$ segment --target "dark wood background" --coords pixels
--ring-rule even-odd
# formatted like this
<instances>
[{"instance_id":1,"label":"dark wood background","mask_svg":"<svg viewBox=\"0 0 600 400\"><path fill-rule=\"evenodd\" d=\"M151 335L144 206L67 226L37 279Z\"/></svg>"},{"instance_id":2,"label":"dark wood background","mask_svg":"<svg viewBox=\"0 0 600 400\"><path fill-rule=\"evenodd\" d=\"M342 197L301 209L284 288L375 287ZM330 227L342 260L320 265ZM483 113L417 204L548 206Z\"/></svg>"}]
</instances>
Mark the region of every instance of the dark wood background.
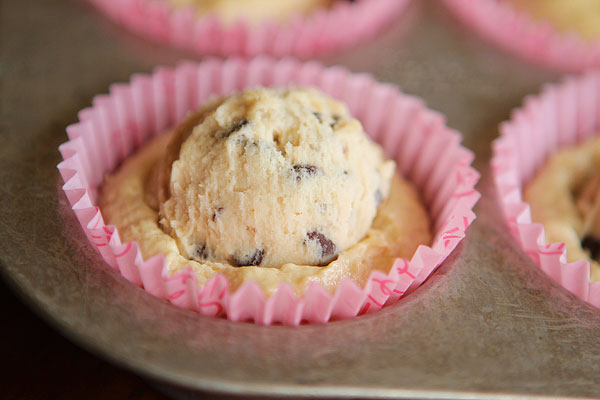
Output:
<instances>
[{"instance_id":1,"label":"dark wood background","mask_svg":"<svg viewBox=\"0 0 600 400\"><path fill-rule=\"evenodd\" d=\"M141 378L123 369L100 359L72 343L61 335L35 314L15 296L7 284L0 279L0 314L2 318L0 333L0 355L4 366L0 381L0 398L7 400L46 399L132 399L151 400L168 399Z\"/></svg>"}]
</instances>

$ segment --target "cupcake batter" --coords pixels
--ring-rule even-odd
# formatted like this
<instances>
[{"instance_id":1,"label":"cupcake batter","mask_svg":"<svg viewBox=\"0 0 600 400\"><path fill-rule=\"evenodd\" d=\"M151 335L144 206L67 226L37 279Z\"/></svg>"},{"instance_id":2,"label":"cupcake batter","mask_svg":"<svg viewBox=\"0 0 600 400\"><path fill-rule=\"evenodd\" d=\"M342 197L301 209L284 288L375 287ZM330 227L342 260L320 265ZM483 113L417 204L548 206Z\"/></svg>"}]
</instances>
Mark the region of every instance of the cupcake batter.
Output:
<instances>
[{"instance_id":1,"label":"cupcake batter","mask_svg":"<svg viewBox=\"0 0 600 400\"><path fill-rule=\"evenodd\" d=\"M234 290L247 279L257 282L268 296L282 281L288 282L300 295L309 281L316 281L332 291L345 276L363 285L372 269L380 269L387 273L396 257L410 257L418 245L431 242L428 218L413 187L393 174L393 162L384 160L381 149L367 139L359 122L350 116L345 106L311 89L281 90L257 89L210 103L194 114L176 130L155 140L126 162L114 176L107 178L100 203L106 222L117 225L123 241L137 240L145 257L163 253L172 272L191 265L201 285L217 273L226 275Z\"/></svg>"},{"instance_id":2,"label":"cupcake batter","mask_svg":"<svg viewBox=\"0 0 600 400\"><path fill-rule=\"evenodd\" d=\"M585 40L590 41L598 40L600 37L600 1L594 0L509 0L517 9L525 11L533 18L540 21L545 21L551 24L560 32L571 32L576 34Z\"/></svg>"},{"instance_id":3,"label":"cupcake batter","mask_svg":"<svg viewBox=\"0 0 600 400\"><path fill-rule=\"evenodd\" d=\"M232 23L239 19L242 19L256 25L265 20L271 20L280 22L284 22L295 15L306 15L320 7L326 8L330 6L334 0L169 0L173 6L178 7L192 6L197 10L199 15L212 14L216 14L226 23Z\"/></svg>"},{"instance_id":4,"label":"cupcake batter","mask_svg":"<svg viewBox=\"0 0 600 400\"><path fill-rule=\"evenodd\" d=\"M567 257L569 262L585 259L591 262L591 281L600 281L600 269L598 249L600 234L600 182L600 138L596 138L578 146L560 151L553 155L525 190L524 198L531 206L533 221L544 224L547 243L564 242L567 247Z\"/></svg>"}]
</instances>

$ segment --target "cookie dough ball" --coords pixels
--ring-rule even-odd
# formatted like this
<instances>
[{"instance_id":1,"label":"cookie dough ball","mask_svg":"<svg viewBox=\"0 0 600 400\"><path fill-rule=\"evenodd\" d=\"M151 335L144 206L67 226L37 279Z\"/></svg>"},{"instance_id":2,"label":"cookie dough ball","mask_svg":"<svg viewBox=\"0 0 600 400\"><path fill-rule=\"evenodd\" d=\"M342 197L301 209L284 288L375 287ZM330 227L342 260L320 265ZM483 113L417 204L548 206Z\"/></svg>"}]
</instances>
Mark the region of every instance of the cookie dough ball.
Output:
<instances>
[{"instance_id":1,"label":"cookie dough ball","mask_svg":"<svg viewBox=\"0 0 600 400\"><path fill-rule=\"evenodd\" d=\"M287 20L295 15L306 15L320 7L329 7L335 0L226 0L168 0L176 7L192 6L198 10L198 14L202 15L207 14L217 14L225 23L232 23L240 18L253 24L257 24L265 20L272 20L282 22Z\"/></svg>"},{"instance_id":2,"label":"cookie dough ball","mask_svg":"<svg viewBox=\"0 0 600 400\"><path fill-rule=\"evenodd\" d=\"M590 41L597 40L600 36L600 1L595 0L508 0L513 4L515 8L525 11L534 19L547 22L551 24L559 31L576 33L584 39Z\"/></svg>"},{"instance_id":3,"label":"cookie dough ball","mask_svg":"<svg viewBox=\"0 0 600 400\"><path fill-rule=\"evenodd\" d=\"M189 259L225 262L235 266L258 265L268 267L279 267L287 263L306 265L326 265L339 253L361 240L370 228L379 204L388 196L395 167L394 162L385 160L381 148L368 139L359 121L352 117L345 106L313 89L254 89L220 101L189 133L182 130L172 141L181 145L171 146L165 158L177 160L170 165L161 164L161 168L171 168L170 172L161 174L169 177L164 201L160 201L160 225L176 240L181 253Z\"/></svg>"}]
</instances>

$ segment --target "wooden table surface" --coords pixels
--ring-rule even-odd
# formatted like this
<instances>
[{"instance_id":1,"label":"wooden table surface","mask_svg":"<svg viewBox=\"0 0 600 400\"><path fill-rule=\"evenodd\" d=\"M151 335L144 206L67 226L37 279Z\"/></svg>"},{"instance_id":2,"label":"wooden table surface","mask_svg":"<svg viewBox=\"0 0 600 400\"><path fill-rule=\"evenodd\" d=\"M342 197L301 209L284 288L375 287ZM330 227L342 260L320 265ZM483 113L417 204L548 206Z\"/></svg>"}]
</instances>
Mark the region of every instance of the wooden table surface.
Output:
<instances>
[{"instance_id":1,"label":"wooden table surface","mask_svg":"<svg viewBox=\"0 0 600 400\"><path fill-rule=\"evenodd\" d=\"M140 377L100 359L66 339L35 314L15 296L7 284L0 280L0 314L3 320L0 336L0 353L5 367L0 379L1 398L6 400L47 399L88 399L131 399L152 400L167 399Z\"/></svg>"}]
</instances>

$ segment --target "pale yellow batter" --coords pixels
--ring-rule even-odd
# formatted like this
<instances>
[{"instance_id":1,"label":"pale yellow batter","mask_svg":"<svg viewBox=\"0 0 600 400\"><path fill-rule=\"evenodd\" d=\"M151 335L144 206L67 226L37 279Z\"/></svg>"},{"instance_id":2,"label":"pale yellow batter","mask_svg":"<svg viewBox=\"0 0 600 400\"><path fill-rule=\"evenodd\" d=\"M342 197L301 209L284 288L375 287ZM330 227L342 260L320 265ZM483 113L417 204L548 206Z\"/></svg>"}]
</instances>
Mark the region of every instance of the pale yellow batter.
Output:
<instances>
[{"instance_id":1,"label":"pale yellow batter","mask_svg":"<svg viewBox=\"0 0 600 400\"><path fill-rule=\"evenodd\" d=\"M596 138L578 146L559 151L549 159L545 165L531 182L527 186L524 193L524 200L531 205L532 217L534 221L544 224L547 243L564 242L567 247L567 257L569 262L585 259L589 260L591 264L591 281L600 281L600 265L597 260L591 258L590 251L582 247L582 239L586 236L600 239L600 222L597 214L591 215L600 197L600 185L595 184L600 170L600 138Z\"/></svg>"},{"instance_id":2,"label":"pale yellow batter","mask_svg":"<svg viewBox=\"0 0 600 400\"><path fill-rule=\"evenodd\" d=\"M535 19L541 21L545 21L551 24L560 32L570 32L575 33L585 40L590 41L594 41L600 39L600 0L507 0L516 8L526 12Z\"/></svg>"},{"instance_id":3,"label":"pale yellow batter","mask_svg":"<svg viewBox=\"0 0 600 400\"><path fill-rule=\"evenodd\" d=\"M393 163L383 160L380 149L366 138L359 123L350 116L344 106L312 90L272 91L257 90L210 103L175 130L154 140L126 162L114 176L108 177L101 193L100 206L107 223L117 225L123 241L137 241L145 258L163 253L172 272L191 265L201 285L217 273L225 274L234 290L246 280L256 281L268 296L283 282L288 283L301 295L309 281L317 281L332 292L344 277L349 277L362 286L373 268L388 272L396 257L411 257L419 244L429 244L431 240L428 217L413 187L397 176L392 177Z\"/></svg>"},{"instance_id":4,"label":"pale yellow batter","mask_svg":"<svg viewBox=\"0 0 600 400\"><path fill-rule=\"evenodd\" d=\"M173 6L177 7L192 6L197 9L199 15L214 14L219 16L227 25L241 19L255 25L267 20L280 22L284 22L296 15L307 15L319 7L327 8L336 0L169 0Z\"/></svg>"}]
</instances>

